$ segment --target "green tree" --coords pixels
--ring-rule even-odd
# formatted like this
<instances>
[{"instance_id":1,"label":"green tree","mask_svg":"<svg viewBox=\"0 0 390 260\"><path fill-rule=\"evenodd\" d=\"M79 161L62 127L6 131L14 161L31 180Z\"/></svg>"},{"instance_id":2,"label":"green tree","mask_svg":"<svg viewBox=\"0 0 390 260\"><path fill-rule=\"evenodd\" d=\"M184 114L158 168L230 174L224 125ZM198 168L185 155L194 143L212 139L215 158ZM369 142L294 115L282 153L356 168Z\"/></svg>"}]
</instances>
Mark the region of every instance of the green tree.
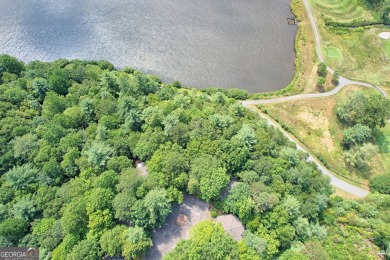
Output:
<instances>
[{"instance_id":1,"label":"green tree","mask_svg":"<svg viewBox=\"0 0 390 260\"><path fill-rule=\"evenodd\" d=\"M383 0L365 0L366 3L372 7L377 8L378 8L379 5L383 2L385 1Z\"/></svg>"},{"instance_id":2,"label":"green tree","mask_svg":"<svg viewBox=\"0 0 390 260\"><path fill-rule=\"evenodd\" d=\"M123 252L124 244L123 233L127 231L127 227L122 225L118 225L113 228L114 229L107 230L103 233L99 241L100 246L102 249L103 253L109 256L119 256Z\"/></svg>"},{"instance_id":3,"label":"green tree","mask_svg":"<svg viewBox=\"0 0 390 260\"><path fill-rule=\"evenodd\" d=\"M336 86L340 85L339 84L340 73L337 71L335 71L332 77L332 83Z\"/></svg>"},{"instance_id":4,"label":"green tree","mask_svg":"<svg viewBox=\"0 0 390 260\"><path fill-rule=\"evenodd\" d=\"M385 175L380 175L371 177L370 181L370 185L371 191L377 192L390 195L390 174L383 174Z\"/></svg>"},{"instance_id":5,"label":"green tree","mask_svg":"<svg viewBox=\"0 0 390 260\"><path fill-rule=\"evenodd\" d=\"M0 54L0 76L2 76L4 72L12 73L18 75L25 69L24 67L24 63L11 56L6 54L2 54L1 56Z\"/></svg>"},{"instance_id":6,"label":"green tree","mask_svg":"<svg viewBox=\"0 0 390 260\"><path fill-rule=\"evenodd\" d=\"M30 133L25 135L16 137L15 139L11 141L12 146L13 144L14 157L24 159L22 160L27 161L29 157L32 157L35 151L38 147L37 136L33 134Z\"/></svg>"},{"instance_id":7,"label":"green tree","mask_svg":"<svg viewBox=\"0 0 390 260\"><path fill-rule=\"evenodd\" d=\"M120 220L129 222L131 218L131 209L137 200L136 198L129 193L118 193L115 197L113 201L113 207L115 214L115 218Z\"/></svg>"},{"instance_id":8,"label":"green tree","mask_svg":"<svg viewBox=\"0 0 390 260\"><path fill-rule=\"evenodd\" d=\"M129 229L124 231L123 235L125 240L124 244L123 255L124 255L126 259L134 259L137 257L145 255L146 252L148 248L150 248L153 244L151 239L147 236L145 232L141 227L136 226L134 227L130 227Z\"/></svg>"},{"instance_id":9,"label":"green tree","mask_svg":"<svg viewBox=\"0 0 390 260\"><path fill-rule=\"evenodd\" d=\"M54 222L51 221L54 219L42 219L41 223L40 221L38 227L34 226L33 233L33 234L37 233L37 235L39 238L39 242L42 247L47 249L50 251L54 250L60 243L63 238L61 223L62 222L58 220Z\"/></svg>"},{"instance_id":10,"label":"green tree","mask_svg":"<svg viewBox=\"0 0 390 260\"><path fill-rule=\"evenodd\" d=\"M67 258L67 259L74 260L78 260L82 259L87 260L94 260L101 259L101 253L99 249L98 244L94 239L88 239L78 242L74 247Z\"/></svg>"},{"instance_id":11,"label":"green tree","mask_svg":"<svg viewBox=\"0 0 390 260\"><path fill-rule=\"evenodd\" d=\"M128 157L124 156L116 156L118 157L113 157L108 160L107 165L107 169L115 171L116 173L120 173L124 170L132 167L132 163L130 159Z\"/></svg>"},{"instance_id":12,"label":"green tree","mask_svg":"<svg viewBox=\"0 0 390 260\"><path fill-rule=\"evenodd\" d=\"M318 91L322 93L325 91L324 87L326 80L324 77L320 76L319 78L318 76L317 84L316 86Z\"/></svg>"},{"instance_id":13,"label":"green tree","mask_svg":"<svg viewBox=\"0 0 390 260\"><path fill-rule=\"evenodd\" d=\"M148 193L143 200L143 203L146 210L148 214L149 221L148 221L150 226L153 227L160 227L164 223L166 218L171 211L171 205L170 205L167 192L163 189L155 189L148 192Z\"/></svg>"},{"instance_id":14,"label":"green tree","mask_svg":"<svg viewBox=\"0 0 390 260\"><path fill-rule=\"evenodd\" d=\"M236 242L227 234L225 232L221 225L211 221L202 221L193 227L190 233L190 240L181 240L177 245L175 249L164 256L164 260L170 260L193 259L197 260L206 259L238 259L238 247Z\"/></svg>"},{"instance_id":15,"label":"green tree","mask_svg":"<svg viewBox=\"0 0 390 260\"><path fill-rule=\"evenodd\" d=\"M327 65L325 63L322 62L318 65L317 72L320 77L326 77L327 71Z\"/></svg>"},{"instance_id":16,"label":"green tree","mask_svg":"<svg viewBox=\"0 0 390 260\"><path fill-rule=\"evenodd\" d=\"M88 238L99 239L103 233L107 230L111 228L115 225L112 215L109 209L104 209L106 210L98 210L93 212L89 214L89 218L88 227L89 231L87 237Z\"/></svg>"},{"instance_id":17,"label":"green tree","mask_svg":"<svg viewBox=\"0 0 390 260\"><path fill-rule=\"evenodd\" d=\"M90 214L98 210L100 210L111 209L112 201L115 195L113 191L111 189L98 187L93 189L89 191L89 194L87 198L87 205L86 209L88 213L89 214Z\"/></svg>"},{"instance_id":18,"label":"green tree","mask_svg":"<svg viewBox=\"0 0 390 260\"><path fill-rule=\"evenodd\" d=\"M25 98L27 97L27 93L25 90L18 88L8 88L8 89L4 91L4 96L6 100L15 105L20 106L20 105Z\"/></svg>"},{"instance_id":19,"label":"green tree","mask_svg":"<svg viewBox=\"0 0 390 260\"><path fill-rule=\"evenodd\" d=\"M356 92L349 95L348 98L337 107L337 114L339 118L342 122L352 126L358 123L365 125L373 129L377 127L383 127L390 116L390 101L385 98L379 94L369 95L371 96L366 96L361 92Z\"/></svg>"},{"instance_id":20,"label":"green tree","mask_svg":"<svg viewBox=\"0 0 390 260\"><path fill-rule=\"evenodd\" d=\"M65 236L62 242L53 250L52 255L52 259L55 260L64 260L68 258L70 253L75 246L79 242L80 238L77 236L72 235L68 235L66 236Z\"/></svg>"},{"instance_id":21,"label":"green tree","mask_svg":"<svg viewBox=\"0 0 390 260\"><path fill-rule=\"evenodd\" d=\"M62 113L65 110L66 106L66 102L65 98L52 91L48 92L47 91L42 107L42 115L47 118L50 119L56 114Z\"/></svg>"},{"instance_id":22,"label":"green tree","mask_svg":"<svg viewBox=\"0 0 390 260\"><path fill-rule=\"evenodd\" d=\"M301 241L305 241L312 236L312 232L307 218L298 217L294 222L295 232L296 230L297 238Z\"/></svg>"},{"instance_id":23,"label":"green tree","mask_svg":"<svg viewBox=\"0 0 390 260\"><path fill-rule=\"evenodd\" d=\"M227 96L231 98L233 98L239 100L244 100L248 98L249 96L249 92L243 89L232 88L227 91Z\"/></svg>"},{"instance_id":24,"label":"green tree","mask_svg":"<svg viewBox=\"0 0 390 260\"><path fill-rule=\"evenodd\" d=\"M225 212L230 212L235 214L238 215L239 213L240 202L245 199L250 197L251 195L250 187L246 184L242 183L237 183L230 189L229 194L225 200L223 202L223 208Z\"/></svg>"},{"instance_id":25,"label":"green tree","mask_svg":"<svg viewBox=\"0 0 390 260\"><path fill-rule=\"evenodd\" d=\"M159 128L148 128L141 136L138 141L134 150L134 154L142 160L146 160L150 158L160 145L160 144L164 143L165 139L165 137L163 131Z\"/></svg>"},{"instance_id":26,"label":"green tree","mask_svg":"<svg viewBox=\"0 0 390 260\"><path fill-rule=\"evenodd\" d=\"M9 185L9 186L13 187L18 190L25 190L27 191L37 189L37 185L42 181L42 179L40 175L38 170L30 164L26 164L21 166L17 166L10 170L4 175L5 179Z\"/></svg>"},{"instance_id":27,"label":"green tree","mask_svg":"<svg viewBox=\"0 0 390 260\"><path fill-rule=\"evenodd\" d=\"M13 205L13 209L15 218L24 219L22 220L31 221L36 216L37 212L37 210L35 206L33 198L30 196L25 196Z\"/></svg>"},{"instance_id":28,"label":"green tree","mask_svg":"<svg viewBox=\"0 0 390 260\"><path fill-rule=\"evenodd\" d=\"M204 173L200 180L200 186L201 198L207 201L208 202L212 199L214 199L218 197L223 189L226 187L229 182L229 177L226 173L226 170L223 168L215 168L213 169L209 169L209 171Z\"/></svg>"},{"instance_id":29,"label":"green tree","mask_svg":"<svg viewBox=\"0 0 390 260\"><path fill-rule=\"evenodd\" d=\"M369 161L378 153L378 147L370 143L366 143L359 147L355 147L349 151L345 152L345 156L346 162L350 165L359 169L366 169L368 166Z\"/></svg>"},{"instance_id":30,"label":"green tree","mask_svg":"<svg viewBox=\"0 0 390 260\"><path fill-rule=\"evenodd\" d=\"M88 220L87 213L85 209L86 205L84 200L80 198L76 198L69 203L65 206L63 215L61 219L62 228L64 235L75 235L82 236L86 233L87 229Z\"/></svg>"},{"instance_id":31,"label":"green tree","mask_svg":"<svg viewBox=\"0 0 390 260\"><path fill-rule=\"evenodd\" d=\"M62 69L56 68L50 72L48 79L49 88L58 94L62 95L66 95L71 84L70 82L68 73L66 71Z\"/></svg>"},{"instance_id":32,"label":"green tree","mask_svg":"<svg viewBox=\"0 0 390 260\"><path fill-rule=\"evenodd\" d=\"M4 239L10 243L9 245L14 246L18 244L19 239L21 239L27 231L28 224L29 223L22 219L11 218L13 219L7 219L4 221L0 223L0 238Z\"/></svg>"},{"instance_id":33,"label":"green tree","mask_svg":"<svg viewBox=\"0 0 390 260\"><path fill-rule=\"evenodd\" d=\"M307 256L311 259L316 260L327 260L328 258L328 254L320 241L310 241L306 243L304 249L303 247L302 253Z\"/></svg>"},{"instance_id":34,"label":"green tree","mask_svg":"<svg viewBox=\"0 0 390 260\"><path fill-rule=\"evenodd\" d=\"M189 170L189 165L188 160L185 155L185 151L181 147L176 144L167 143L159 148L153 155L148 163L148 171L152 174L163 174L159 181L163 184L173 183L171 182L177 178L180 174Z\"/></svg>"},{"instance_id":35,"label":"green tree","mask_svg":"<svg viewBox=\"0 0 390 260\"><path fill-rule=\"evenodd\" d=\"M88 161L94 165L100 168L103 168L106 164L106 163L110 158L114 151L111 147L102 142L96 141L94 141L91 146L85 153L88 157Z\"/></svg>"},{"instance_id":36,"label":"green tree","mask_svg":"<svg viewBox=\"0 0 390 260\"><path fill-rule=\"evenodd\" d=\"M75 148L70 148L63 157L61 164L60 164L65 173L68 177L72 177L76 176L79 172L79 169L76 163L76 160L80 157L80 153L78 149L74 147Z\"/></svg>"},{"instance_id":37,"label":"green tree","mask_svg":"<svg viewBox=\"0 0 390 260\"><path fill-rule=\"evenodd\" d=\"M371 137L372 131L369 127L364 125L358 124L357 124L352 127L343 130L343 142L344 146L348 148L354 145L358 144L362 144L365 142Z\"/></svg>"},{"instance_id":38,"label":"green tree","mask_svg":"<svg viewBox=\"0 0 390 260\"><path fill-rule=\"evenodd\" d=\"M35 97L41 102L43 101L46 95L46 92L49 91L49 86L47 80L43 78L34 78L32 82L32 90L34 97Z\"/></svg>"},{"instance_id":39,"label":"green tree","mask_svg":"<svg viewBox=\"0 0 390 260\"><path fill-rule=\"evenodd\" d=\"M309 260L311 259L307 256L298 251L291 249L290 249L286 251L278 258L281 260Z\"/></svg>"},{"instance_id":40,"label":"green tree","mask_svg":"<svg viewBox=\"0 0 390 260\"><path fill-rule=\"evenodd\" d=\"M246 246L250 247L256 251L258 255L262 256L260 257L265 257L266 250L267 248L267 241L255 235L249 231L247 230L245 230L243 234L243 241L248 245Z\"/></svg>"},{"instance_id":41,"label":"green tree","mask_svg":"<svg viewBox=\"0 0 390 260\"><path fill-rule=\"evenodd\" d=\"M286 211L290 218L290 219L294 220L297 219L300 214L300 203L297 199L292 196L287 196L284 202L283 201L283 205Z\"/></svg>"},{"instance_id":42,"label":"green tree","mask_svg":"<svg viewBox=\"0 0 390 260\"><path fill-rule=\"evenodd\" d=\"M93 186L97 188L103 188L110 189L114 191L115 191L115 187L118 183L119 182L119 178L118 174L114 171L113 170L109 170L104 172L95 179L93 183Z\"/></svg>"}]
</instances>

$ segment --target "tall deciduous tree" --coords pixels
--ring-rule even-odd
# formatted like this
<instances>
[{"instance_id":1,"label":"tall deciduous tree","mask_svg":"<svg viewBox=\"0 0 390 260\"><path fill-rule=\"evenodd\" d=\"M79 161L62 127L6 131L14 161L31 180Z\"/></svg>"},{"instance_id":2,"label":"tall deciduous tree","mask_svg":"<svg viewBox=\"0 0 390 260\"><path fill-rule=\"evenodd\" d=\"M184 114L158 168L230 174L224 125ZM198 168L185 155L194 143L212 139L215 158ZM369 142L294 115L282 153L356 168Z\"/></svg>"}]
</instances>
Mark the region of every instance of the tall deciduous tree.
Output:
<instances>
[{"instance_id":1,"label":"tall deciduous tree","mask_svg":"<svg viewBox=\"0 0 390 260\"><path fill-rule=\"evenodd\" d=\"M117 226L116 226L112 229L105 231L102 235L99 241L100 246L101 246L103 253L109 256L120 256L123 251L124 244L123 233L127 231L129 229L125 226L119 225Z\"/></svg>"},{"instance_id":2,"label":"tall deciduous tree","mask_svg":"<svg viewBox=\"0 0 390 260\"><path fill-rule=\"evenodd\" d=\"M151 247L153 243L151 239L147 236L145 232L141 227L135 226L136 227L131 227L127 230L124 231L123 236L125 240L124 243L123 255L128 259L133 259L140 256L144 255L146 253L147 249Z\"/></svg>"},{"instance_id":3,"label":"tall deciduous tree","mask_svg":"<svg viewBox=\"0 0 390 260\"><path fill-rule=\"evenodd\" d=\"M173 251L169 252L164 258L166 260L203 259L238 259L238 250L237 243L227 234L225 232L221 225L210 221L203 221L193 227L191 231L190 240L181 240Z\"/></svg>"}]
</instances>

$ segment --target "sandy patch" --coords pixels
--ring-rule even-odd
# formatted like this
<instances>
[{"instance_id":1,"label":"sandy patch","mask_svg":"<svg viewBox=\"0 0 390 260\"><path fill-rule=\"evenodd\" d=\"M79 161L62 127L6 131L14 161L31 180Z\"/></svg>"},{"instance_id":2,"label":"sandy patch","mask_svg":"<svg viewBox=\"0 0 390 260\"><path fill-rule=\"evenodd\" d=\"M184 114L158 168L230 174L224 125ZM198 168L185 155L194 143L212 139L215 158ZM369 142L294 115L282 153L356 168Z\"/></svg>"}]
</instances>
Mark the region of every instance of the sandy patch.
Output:
<instances>
[{"instance_id":1,"label":"sandy patch","mask_svg":"<svg viewBox=\"0 0 390 260\"><path fill-rule=\"evenodd\" d=\"M390 39L390 32L383 32L378 35L378 36L383 39L387 40Z\"/></svg>"}]
</instances>

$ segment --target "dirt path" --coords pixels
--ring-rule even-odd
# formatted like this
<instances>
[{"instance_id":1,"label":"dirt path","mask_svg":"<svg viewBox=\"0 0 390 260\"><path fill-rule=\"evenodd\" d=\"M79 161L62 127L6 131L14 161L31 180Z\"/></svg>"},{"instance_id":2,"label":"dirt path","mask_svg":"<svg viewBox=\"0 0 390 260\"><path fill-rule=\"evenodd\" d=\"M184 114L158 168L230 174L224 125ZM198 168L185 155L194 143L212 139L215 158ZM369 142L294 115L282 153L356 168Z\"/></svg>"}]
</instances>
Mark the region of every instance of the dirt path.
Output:
<instances>
[{"instance_id":1,"label":"dirt path","mask_svg":"<svg viewBox=\"0 0 390 260\"><path fill-rule=\"evenodd\" d=\"M304 145L299 143L294 136L287 132L277 123L273 119L266 115L260 112L258 108L257 108L252 104L243 102L243 105L246 107L256 112L263 118L267 120L268 124L273 126L279 129L288 139L296 144L298 150L305 152L309 154L307 161L313 161L322 172L322 173L328 176L332 185L348 193L352 194L357 197L364 197L369 194L369 191L363 189L350 184L338 178L328 169L322 164L316 156L309 152L309 151Z\"/></svg>"}]
</instances>

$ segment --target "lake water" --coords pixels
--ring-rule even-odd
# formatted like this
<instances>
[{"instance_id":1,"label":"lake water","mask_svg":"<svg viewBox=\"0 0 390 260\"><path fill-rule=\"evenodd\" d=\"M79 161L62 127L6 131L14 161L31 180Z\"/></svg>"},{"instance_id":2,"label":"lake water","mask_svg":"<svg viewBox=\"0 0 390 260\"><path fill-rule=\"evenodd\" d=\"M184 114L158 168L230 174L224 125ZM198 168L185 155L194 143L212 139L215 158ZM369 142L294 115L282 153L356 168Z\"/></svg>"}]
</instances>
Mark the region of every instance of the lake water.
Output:
<instances>
[{"instance_id":1,"label":"lake water","mask_svg":"<svg viewBox=\"0 0 390 260\"><path fill-rule=\"evenodd\" d=\"M0 0L0 53L7 53L27 62L33 60L51 61L59 58L74 59L107 59L118 67L130 66L145 72L155 74L167 82L177 79L184 85L200 88L211 86L244 88L251 92L262 92L280 89L288 85L294 74L294 41L297 30L296 26L287 25L286 18L292 17L288 0L103 0Z\"/></svg>"}]
</instances>

